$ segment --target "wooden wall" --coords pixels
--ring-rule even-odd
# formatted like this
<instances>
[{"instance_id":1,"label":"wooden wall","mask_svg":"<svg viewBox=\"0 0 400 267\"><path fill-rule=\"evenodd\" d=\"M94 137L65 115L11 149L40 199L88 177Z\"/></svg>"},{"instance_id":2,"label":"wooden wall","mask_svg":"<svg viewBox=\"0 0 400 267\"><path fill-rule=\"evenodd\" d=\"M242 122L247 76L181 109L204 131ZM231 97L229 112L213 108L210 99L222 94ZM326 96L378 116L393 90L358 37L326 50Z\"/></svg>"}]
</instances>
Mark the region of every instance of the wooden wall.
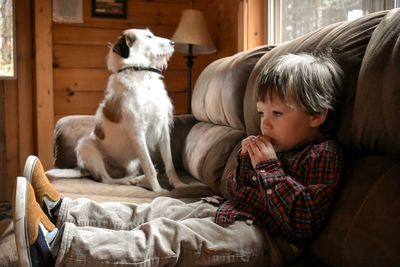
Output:
<instances>
[{"instance_id":1,"label":"wooden wall","mask_svg":"<svg viewBox=\"0 0 400 267\"><path fill-rule=\"evenodd\" d=\"M189 0L128 0L128 18L124 20L97 18L91 17L91 0L83 0L84 23L78 24L52 23L49 14L51 14L51 0L19 0L15 2L16 16L17 72L17 80L10 80L2 82L4 114L5 147L1 148L6 154L5 166L0 166L0 201L11 200L13 184L17 175L21 175L28 154L38 154L43 151L51 156L52 127L41 127L41 122L50 116L55 123L60 117L71 114L93 114L103 95L108 74L105 65L105 58L108 42L113 42L122 30L133 27L138 28L148 27L157 35L170 38L176 29L182 10L189 8ZM238 51L238 14L240 0L192 0L193 8L202 10L206 18L209 30L219 52L211 55L199 55L195 60L193 73L195 81L201 71L211 62L218 58L232 55ZM170 62L165 78L168 91L174 102L176 114L186 113L186 65L184 54L175 53ZM46 57L51 49L50 60ZM45 54L45 59L41 58L41 53ZM51 35L50 42L46 40ZM47 161L45 167L50 167ZM49 60L50 67L46 65Z\"/></svg>"},{"instance_id":2,"label":"wooden wall","mask_svg":"<svg viewBox=\"0 0 400 267\"><path fill-rule=\"evenodd\" d=\"M112 19L93 17L91 13L91 0L83 0L83 24L53 23L53 72L54 94L54 123L62 116L74 114L93 114L102 98L109 73L106 68L105 57L108 51L108 43L114 42L121 32L128 28L148 28L160 37L171 38L178 24L181 12L189 7L189 1L185 0L128 0L128 14L127 19ZM211 55L199 55L195 60L193 72L193 78L194 82L204 67L217 58L237 52L237 6L231 3L240 1L225 0L225 1L200 0L193 3L193 7L203 10L209 25L210 32L219 52ZM187 112L186 99L186 60L182 53L175 53L171 59L165 75L165 81L168 92L173 101L176 114L182 114Z\"/></svg>"},{"instance_id":3,"label":"wooden wall","mask_svg":"<svg viewBox=\"0 0 400 267\"><path fill-rule=\"evenodd\" d=\"M4 106L5 154L1 153L1 157L5 157L6 164L1 171L0 184L0 201L11 200L13 184L17 175L22 175L22 169L26 158L30 153L35 153L34 140L35 133L34 129L35 117L33 111L33 69L32 60L34 51L32 45L32 31L33 29L31 17L31 0L19 0L14 2L16 22L15 29L16 34L17 72L17 80L6 80L2 82L3 86L4 98L0 104Z\"/></svg>"}]
</instances>

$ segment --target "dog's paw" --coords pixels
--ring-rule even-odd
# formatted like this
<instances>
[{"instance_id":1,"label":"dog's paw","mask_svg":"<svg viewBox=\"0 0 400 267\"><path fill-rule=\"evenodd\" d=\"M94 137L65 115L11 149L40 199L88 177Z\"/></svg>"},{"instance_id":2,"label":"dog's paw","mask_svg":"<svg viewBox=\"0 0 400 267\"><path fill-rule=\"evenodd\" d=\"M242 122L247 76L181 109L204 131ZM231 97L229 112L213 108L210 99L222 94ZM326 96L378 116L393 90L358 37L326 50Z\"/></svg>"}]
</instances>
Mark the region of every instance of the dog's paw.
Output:
<instances>
[{"instance_id":1,"label":"dog's paw","mask_svg":"<svg viewBox=\"0 0 400 267\"><path fill-rule=\"evenodd\" d=\"M156 190L158 191L154 190L152 191L159 193L163 195L169 194L170 190L169 192L168 190L163 188L159 188L159 189Z\"/></svg>"},{"instance_id":2,"label":"dog's paw","mask_svg":"<svg viewBox=\"0 0 400 267\"><path fill-rule=\"evenodd\" d=\"M172 184L172 185L175 189L179 188L183 188L188 186L189 185L181 181L178 181Z\"/></svg>"}]
</instances>

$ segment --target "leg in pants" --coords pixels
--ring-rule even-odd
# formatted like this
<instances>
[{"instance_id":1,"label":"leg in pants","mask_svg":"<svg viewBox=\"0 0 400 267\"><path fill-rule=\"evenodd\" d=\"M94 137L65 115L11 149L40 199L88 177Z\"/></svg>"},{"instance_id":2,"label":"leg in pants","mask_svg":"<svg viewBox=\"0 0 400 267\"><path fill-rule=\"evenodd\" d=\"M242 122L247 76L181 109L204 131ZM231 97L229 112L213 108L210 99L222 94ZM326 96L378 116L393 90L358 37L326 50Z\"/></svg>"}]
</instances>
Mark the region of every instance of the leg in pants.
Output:
<instances>
[{"instance_id":1,"label":"leg in pants","mask_svg":"<svg viewBox=\"0 0 400 267\"><path fill-rule=\"evenodd\" d=\"M117 203L98 203L82 199L74 200L64 199L60 211L58 225L63 224L60 248L57 259L57 265L64 266L164 266L219 266L223 265L242 266L267 266L272 254L270 246L271 242L263 229L240 221L226 227L220 226L214 223L215 207L207 203L199 202L188 204L172 198L158 198L149 204L136 205Z\"/></svg>"}]
</instances>

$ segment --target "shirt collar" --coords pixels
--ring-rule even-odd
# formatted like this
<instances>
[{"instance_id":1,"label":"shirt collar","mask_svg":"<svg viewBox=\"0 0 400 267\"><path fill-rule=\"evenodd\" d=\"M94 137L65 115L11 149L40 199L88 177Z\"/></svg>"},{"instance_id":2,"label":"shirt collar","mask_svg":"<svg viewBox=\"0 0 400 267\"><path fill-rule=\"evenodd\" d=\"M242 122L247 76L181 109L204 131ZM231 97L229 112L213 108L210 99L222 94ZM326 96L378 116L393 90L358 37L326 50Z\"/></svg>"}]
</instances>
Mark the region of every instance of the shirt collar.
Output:
<instances>
[{"instance_id":1,"label":"shirt collar","mask_svg":"<svg viewBox=\"0 0 400 267\"><path fill-rule=\"evenodd\" d=\"M330 138L329 137L328 135L319 135L316 137L307 139L302 142L301 142L290 149L280 153L291 153L300 151L309 146L312 145L320 143Z\"/></svg>"}]
</instances>

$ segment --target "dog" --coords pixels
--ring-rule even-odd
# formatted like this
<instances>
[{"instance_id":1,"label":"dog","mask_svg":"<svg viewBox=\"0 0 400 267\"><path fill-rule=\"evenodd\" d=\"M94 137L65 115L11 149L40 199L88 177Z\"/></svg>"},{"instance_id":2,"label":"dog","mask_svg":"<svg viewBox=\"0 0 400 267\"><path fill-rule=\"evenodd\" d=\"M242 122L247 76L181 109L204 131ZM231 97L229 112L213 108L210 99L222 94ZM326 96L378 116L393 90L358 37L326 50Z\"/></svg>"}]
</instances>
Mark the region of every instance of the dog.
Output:
<instances>
[{"instance_id":1,"label":"dog","mask_svg":"<svg viewBox=\"0 0 400 267\"><path fill-rule=\"evenodd\" d=\"M158 146L170 184L175 188L185 186L176 173L172 160L170 144L170 128L172 124L173 112L173 106L164 85L162 73L174 51L174 41L155 36L149 29L129 29L124 31L115 43L111 45L107 57L107 67L112 73L109 78L104 98L97 109L95 116L95 125L90 134L79 139L75 150L79 169L86 171L97 181L109 184L129 184L142 186L157 192L164 191L157 180L157 172L151 159L151 153ZM140 169L144 172L140 176Z\"/></svg>"}]
</instances>

